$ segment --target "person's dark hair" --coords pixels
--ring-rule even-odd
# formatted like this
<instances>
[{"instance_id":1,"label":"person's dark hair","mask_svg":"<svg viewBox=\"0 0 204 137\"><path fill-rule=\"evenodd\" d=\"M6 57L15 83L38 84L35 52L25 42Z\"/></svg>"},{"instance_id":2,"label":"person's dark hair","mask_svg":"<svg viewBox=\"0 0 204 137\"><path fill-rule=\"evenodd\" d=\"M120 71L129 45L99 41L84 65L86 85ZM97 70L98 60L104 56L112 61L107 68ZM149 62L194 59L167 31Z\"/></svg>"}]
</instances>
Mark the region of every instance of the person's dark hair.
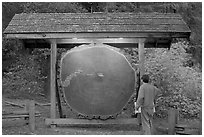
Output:
<instances>
[{"instance_id":1,"label":"person's dark hair","mask_svg":"<svg viewBox=\"0 0 204 137\"><path fill-rule=\"evenodd\" d=\"M145 74L140 78L142 79L144 83L148 83L149 81L149 76L146 74Z\"/></svg>"}]
</instances>

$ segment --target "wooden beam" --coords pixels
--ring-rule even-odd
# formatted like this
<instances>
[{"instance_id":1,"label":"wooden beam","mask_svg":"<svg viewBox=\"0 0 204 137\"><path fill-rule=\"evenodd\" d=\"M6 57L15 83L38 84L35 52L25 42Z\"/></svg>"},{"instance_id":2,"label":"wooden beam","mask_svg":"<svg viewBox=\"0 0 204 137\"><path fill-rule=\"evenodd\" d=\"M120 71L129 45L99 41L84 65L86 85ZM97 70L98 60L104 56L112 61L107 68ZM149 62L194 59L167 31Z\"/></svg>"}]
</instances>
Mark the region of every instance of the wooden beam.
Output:
<instances>
[{"instance_id":1,"label":"wooden beam","mask_svg":"<svg viewBox=\"0 0 204 137\"><path fill-rule=\"evenodd\" d=\"M57 44L72 44L76 43L74 44L89 43L96 43L94 42L99 43L138 43L139 41L139 39L137 38L89 38L85 39L79 38L80 39L74 38L70 39L57 39Z\"/></svg>"},{"instance_id":2,"label":"wooden beam","mask_svg":"<svg viewBox=\"0 0 204 137\"><path fill-rule=\"evenodd\" d=\"M114 124L130 124L139 125L137 121L138 120L134 118L120 119L116 119L102 120L98 120L92 119L94 120L82 119L70 119L72 118L66 119L67 118L63 118L59 119L45 119L45 124L48 125L96 125L103 124L101 125Z\"/></svg>"},{"instance_id":3,"label":"wooden beam","mask_svg":"<svg viewBox=\"0 0 204 137\"><path fill-rule=\"evenodd\" d=\"M51 45L51 60L50 75L50 90L51 94L50 92L51 98L50 96L51 102L51 118L56 118L56 84L55 79L56 81L55 77L56 79L56 64L57 50L57 46L56 41L57 40L53 39L51 41L50 39Z\"/></svg>"},{"instance_id":4,"label":"wooden beam","mask_svg":"<svg viewBox=\"0 0 204 137\"><path fill-rule=\"evenodd\" d=\"M24 106L22 105L11 102L7 101L4 101L5 103L10 105L19 107L24 108Z\"/></svg>"},{"instance_id":5,"label":"wooden beam","mask_svg":"<svg viewBox=\"0 0 204 137\"><path fill-rule=\"evenodd\" d=\"M19 115L4 115L3 114L2 119L7 119L20 118L29 118L29 114L23 114ZM38 114L35 114L35 117L40 117L42 115Z\"/></svg>"},{"instance_id":6,"label":"wooden beam","mask_svg":"<svg viewBox=\"0 0 204 137\"><path fill-rule=\"evenodd\" d=\"M29 40L24 40L25 44L25 47L28 48L50 48L50 44L45 42L43 42L40 40L33 40L27 39ZM130 43L118 43L123 41L119 41L115 43L105 43L109 41L104 41L104 45L105 44L116 47L121 48L138 48L138 43L136 43L138 38L135 38L136 40L131 41L127 41ZM159 40L158 43L154 42L151 43L151 42L146 43L145 41L145 47L143 48L170 48L170 45L171 43L167 41L162 42L162 44ZM57 47L60 48L74 48L72 47L78 46L82 44L89 43L86 41L80 41L83 43L77 42L77 44L75 43L64 43L67 42L71 42L69 41L62 41L58 43L63 43L61 44L57 44ZM133 39L134 39L134 38L130 38ZM130 42L135 42L133 43ZM129 39L128 37L127 39ZM65 40L64 38L63 40ZM36 41L38 42L35 42ZM38 44L35 44L36 43Z\"/></svg>"},{"instance_id":7,"label":"wooden beam","mask_svg":"<svg viewBox=\"0 0 204 137\"><path fill-rule=\"evenodd\" d=\"M57 39L78 38L154 38L152 37L157 38L189 38L190 34L191 33L181 32L103 32L95 32L85 33L79 32L81 33L25 33L15 34L17 33L11 34L5 34L5 37L13 39L13 38L22 39Z\"/></svg>"},{"instance_id":8,"label":"wooden beam","mask_svg":"<svg viewBox=\"0 0 204 137\"><path fill-rule=\"evenodd\" d=\"M2 116L7 115L28 115L30 113L28 111L30 110L25 111L27 110L19 110L17 111L6 112L2 113ZM39 111L35 111L35 114L40 114L40 112Z\"/></svg>"}]
</instances>

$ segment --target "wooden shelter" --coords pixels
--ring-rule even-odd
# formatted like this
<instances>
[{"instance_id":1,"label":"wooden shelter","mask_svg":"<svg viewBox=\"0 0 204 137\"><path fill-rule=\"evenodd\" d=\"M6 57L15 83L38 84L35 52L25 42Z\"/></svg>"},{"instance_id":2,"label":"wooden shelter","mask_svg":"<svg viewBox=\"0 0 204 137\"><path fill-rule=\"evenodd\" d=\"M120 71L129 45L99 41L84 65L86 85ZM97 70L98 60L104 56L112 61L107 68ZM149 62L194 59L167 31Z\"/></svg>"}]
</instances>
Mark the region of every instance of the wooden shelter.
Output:
<instances>
[{"instance_id":1,"label":"wooden shelter","mask_svg":"<svg viewBox=\"0 0 204 137\"><path fill-rule=\"evenodd\" d=\"M57 48L71 48L78 45L89 43L102 43L121 48L128 47L139 47L139 61L140 75L144 74L144 48L170 48L171 42L173 38L189 38L191 32L189 28L183 20L179 14L161 13L28 13L23 13L21 14L16 14L11 21L7 27L4 32L6 38L13 39L19 39L23 40L25 46L29 48L47 48L51 47L51 80L50 84L51 100L51 119L56 119L56 98L55 69ZM52 121L53 124L57 121Z\"/></svg>"}]
</instances>

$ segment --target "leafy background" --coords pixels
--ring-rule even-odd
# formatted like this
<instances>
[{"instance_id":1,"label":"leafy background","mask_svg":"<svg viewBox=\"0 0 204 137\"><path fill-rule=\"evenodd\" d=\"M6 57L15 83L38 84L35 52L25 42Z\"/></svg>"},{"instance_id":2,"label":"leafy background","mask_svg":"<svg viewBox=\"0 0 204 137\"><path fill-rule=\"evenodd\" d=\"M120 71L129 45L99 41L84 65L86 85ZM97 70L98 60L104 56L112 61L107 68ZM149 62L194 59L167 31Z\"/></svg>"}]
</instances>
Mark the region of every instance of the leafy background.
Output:
<instances>
[{"instance_id":1,"label":"leafy background","mask_svg":"<svg viewBox=\"0 0 204 137\"><path fill-rule=\"evenodd\" d=\"M151 84L156 83L161 90L162 96L157 101L157 116L166 117L168 108L171 107L178 108L181 113L181 117L188 118L197 118L199 112L202 108L202 30L202 3L196 2L179 2L181 3L165 2L114 2L110 3L104 2L73 2L61 3L49 2L51 3L43 2L44 3L36 2L2 2L2 30L4 31L10 21L15 14L22 13L63 12L123 12L149 12L172 13L180 13L191 30L192 31L190 41L179 39L175 39L170 49L145 49L145 71L151 75ZM2 88L3 96L11 98L32 98L41 94L45 94L49 97L49 81L48 83L49 75L49 63L50 49L25 49L23 44L17 44L17 40L11 40L5 39L3 34L2 43ZM138 64L138 49L134 48L130 49L127 48L122 50L132 64ZM60 53L66 49L58 49L58 53Z\"/></svg>"}]
</instances>

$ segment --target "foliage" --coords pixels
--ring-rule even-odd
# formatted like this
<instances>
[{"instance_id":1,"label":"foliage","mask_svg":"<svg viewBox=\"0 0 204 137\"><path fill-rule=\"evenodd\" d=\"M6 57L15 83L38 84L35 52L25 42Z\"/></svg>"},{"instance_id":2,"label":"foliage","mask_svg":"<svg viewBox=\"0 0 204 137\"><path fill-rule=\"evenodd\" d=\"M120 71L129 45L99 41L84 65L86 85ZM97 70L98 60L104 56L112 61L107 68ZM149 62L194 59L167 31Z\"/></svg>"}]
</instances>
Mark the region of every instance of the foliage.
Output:
<instances>
[{"instance_id":1,"label":"foliage","mask_svg":"<svg viewBox=\"0 0 204 137\"><path fill-rule=\"evenodd\" d=\"M170 107L177 108L181 111L181 117L190 118L197 118L200 110L201 112L202 104L202 73L199 71L198 66L193 66L189 67L188 62L191 57L187 52L188 47L189 47L188 43L184 42L180 42L171 45L170 50L166 49L145 49L145 72L150 75L151 79L151 83L157 85L161 91L161 97L157 101L157 108L156 115L160 117L167 117L167 112ZM129 61L133 64L138 64L138 49L130 49L128 48L123 50L125 55Z\"/></svg>"},{"instance_id":2,"label":"foliage","mask_svg":"<svg viewBox=\"0 0 204 137\"><path fill-rule=\"evenodd\" d=\"M40 93L43 89L43 81L44 77L42 77L40 69L42 67L36 61L37 55L31 55L25 54L27 55L22 55L16 56L16 61L10 66L6 72L3 72L2 87L3 91L2 89L3 94L8 95L12 98L12 97L23 98L23 96L29 95L36 94Z\"/></svg>"},{"instance_id":3,"label":"foliage","mask_svg":"<svg viewBox=\"0 0 204 137\"><path fill-rule=\"evenodd\" d=\"M17 45L16 47L16 42L17 41L13 40L4 39L2 42L2 54L3 60L6 58L12 57L16 56L18 49Z\"/></svg>"},{"instance_id":4,"label":"foliage","mask_svg":"<svg viewBox=\"0 0 204 137\"><path fill-rule=\"evenodd\" d=\"M189 67L188 62L191 57L187 52L188 47L189 47L188 43L184 42L180 42L171 45L170 50L166 49L145 49L145 72L150 75L151 83L157 85L161 91L162 96L158 98L157 103L156 112L157 116L163 117L167 117L167 110L171 107L180 109L181 116L187 118L198 117L198 114L202 107L202 73L199 71L198 66L193 66ZM138 49L127 49L129 48L123 50L128 60L133 64L138 64Z\"/></svg>"},{"instance_id":5,"label":"foliage","mask_svg":"<svg viewBox=\"0 0 204 137\"><path fill-rule=\"evenodd\" d=\"M202 100L201 96L202 88L202 81L201 72L196 71L196 66L195 68L191 68L185 65L188 60L189 56L186 51L187 44L179 42L181 43L173 44L170 50L164 49L152 49L147 51L146 57L146 61L145 66L146 72L150 74L152 81L158 85L162 92L162 97L158 99L158 104L161 110L168 110L169 107L173 107L178 108L181 112L182 116L187 117L196 117L201 109Z\"/></svg>"},{"instance_id":6,"label":"foliage","mask_svg":"<svg viewBox=\"0 0 204 137\"><path fill-rule=\"evenodd\" d=\"M20 5L20 3L16 3L15 1L15 3L9 2L5 3L7 2L3 2L2 5L2 28L3 32L4 30L7 26L14 15L22 12L23 11Z\"/></svg>"},{"instance_id":7,"label":"foliage","mask_svg":"<svg viewBox=\"0 0 204 137\"><path fill-rule=\"evenodd\" d=\"M40 2L33 2L35 3L25 2L27 3L23 3L23 6L24 12L29 13L54 13L58 12L65 13L70 12L74 13L81 12L87 12L86 9L82 8L82 7L79 3L67 2L42 2L44 3Z\"/></svg>"}]
</instances>

